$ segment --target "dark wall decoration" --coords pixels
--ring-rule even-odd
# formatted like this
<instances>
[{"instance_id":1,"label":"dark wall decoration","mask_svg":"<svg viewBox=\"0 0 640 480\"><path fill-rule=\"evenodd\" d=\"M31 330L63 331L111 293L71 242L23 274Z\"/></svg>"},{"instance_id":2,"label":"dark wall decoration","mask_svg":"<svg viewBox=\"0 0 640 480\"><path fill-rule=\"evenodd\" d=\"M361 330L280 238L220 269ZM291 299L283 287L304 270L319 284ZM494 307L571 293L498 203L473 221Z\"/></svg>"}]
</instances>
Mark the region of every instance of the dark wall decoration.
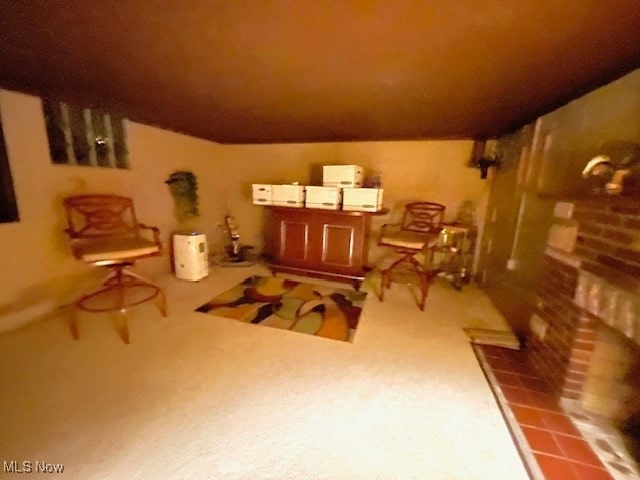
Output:
<instances>
[{"instance_id":1,"label":"dark wall decoration","mask_svg":"<svg viewBox=\"0 0 640 480\"><path fill-rule=\"evenodd\" d=\"M0 193L0 223L4 223L15 222L19 220L19 216L11 172L3 132L2 125L0 122L0 182L2 189Z\"/></svg>"}]
</instances>

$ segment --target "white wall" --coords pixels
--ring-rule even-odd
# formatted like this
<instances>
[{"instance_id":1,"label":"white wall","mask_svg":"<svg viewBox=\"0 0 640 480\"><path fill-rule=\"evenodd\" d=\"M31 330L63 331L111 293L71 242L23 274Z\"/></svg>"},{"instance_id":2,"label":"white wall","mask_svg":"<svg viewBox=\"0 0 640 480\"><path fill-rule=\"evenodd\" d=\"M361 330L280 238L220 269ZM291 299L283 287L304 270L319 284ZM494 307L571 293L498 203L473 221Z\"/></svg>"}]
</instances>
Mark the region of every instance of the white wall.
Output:
<instances>
[{"instance_id":1,"label":"white wall","mask_svg":"<svg viewBox=\"0 0 640 480\"><path fill-rule=\"evenodd\" d=\"M0 331L16 327L72 299L86 278L96 278L99 273L71 257L64 230L65 224L61 202L66 195L82 193L116 193L134 197L138 218L145 223L159 227L167 247L173 231L184 228L197 229L207 234L212 252L222 249L227 236L221 226L227 213L236 216L243 243L261 247L263 208L251 204L251 183L319 183L322 164L358 164L382 174L385 191L385 205L392 210L392 215L376 219L375 227L393 217L404 202L416 199L439 201L447 206L448 218L452 218L463 200L483 201L487 184L479 178L479 172L466 166L472 147L472 141L434 141L251 145L223 145L132 122L127 123L131 170L121 170L51 164L40 98L0 89L0 111L20 215L20 222L0 225L0 244L4 246L0 257L4 268L0 272ZM192 170L198 179L201 216L185 225L178 224L173 211L173 201L165 181L176 170ZM146 274L156 276L170 271L169 256L141 261L136 267Z\"/></svg>"}]
</instances>

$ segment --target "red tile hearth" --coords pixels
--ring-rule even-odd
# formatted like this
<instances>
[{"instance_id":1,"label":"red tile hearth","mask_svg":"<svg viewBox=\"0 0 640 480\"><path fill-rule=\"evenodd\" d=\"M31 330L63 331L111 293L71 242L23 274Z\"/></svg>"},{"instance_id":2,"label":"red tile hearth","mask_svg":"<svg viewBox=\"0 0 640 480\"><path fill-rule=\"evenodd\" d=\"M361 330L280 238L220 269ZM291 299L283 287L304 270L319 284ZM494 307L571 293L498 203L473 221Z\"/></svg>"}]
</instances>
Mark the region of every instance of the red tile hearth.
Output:
<instances>
[{"instance_id":1,"label":"red tile hearth","mask_svg":"<svg viewBox=\"0 0 640 480\"><path fill-rule=\"evenodd\" d=\"M614 480L612 476L559 405L552 391L552 386L546 384L539 376L523 350L512 350L498 347L474 345L474 349L484 370L490 385L502 410L531 478L538 480Z\"/></svg>"}]
</instances>

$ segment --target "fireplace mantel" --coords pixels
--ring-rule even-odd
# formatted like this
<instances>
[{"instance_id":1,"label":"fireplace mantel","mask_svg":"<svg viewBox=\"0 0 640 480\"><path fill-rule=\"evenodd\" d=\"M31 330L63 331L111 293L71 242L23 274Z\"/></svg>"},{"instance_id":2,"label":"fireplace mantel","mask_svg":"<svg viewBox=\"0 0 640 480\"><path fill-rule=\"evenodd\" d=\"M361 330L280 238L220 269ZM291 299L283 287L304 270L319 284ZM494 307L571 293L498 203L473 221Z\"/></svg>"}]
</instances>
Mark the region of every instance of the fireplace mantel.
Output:
<instances>
[{"instance_id":1,"label":"fireplace mantel","mask_svg":"<svg viewBox=\"0 0 640 480\"><path fill-rule=\"evenodd\" d=\"M572 253L565 252L561 250L549 246L545 249L544 254L568 266L578 269L582 266L582 258L579 256Z\"/></svg>"}]
</instances>

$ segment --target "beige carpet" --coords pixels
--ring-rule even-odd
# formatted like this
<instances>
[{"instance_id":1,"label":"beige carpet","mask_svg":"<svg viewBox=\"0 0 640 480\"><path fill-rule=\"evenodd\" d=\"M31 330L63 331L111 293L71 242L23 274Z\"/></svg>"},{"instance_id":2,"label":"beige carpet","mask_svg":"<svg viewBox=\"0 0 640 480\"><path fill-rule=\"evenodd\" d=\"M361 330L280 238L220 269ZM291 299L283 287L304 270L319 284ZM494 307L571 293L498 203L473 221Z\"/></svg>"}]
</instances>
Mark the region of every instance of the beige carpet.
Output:
<instances>
[{"instance_id":1,"label":"beige carpet","mask_svg":"<svg viewBox=\"0 0 640 480\"><path fill-rule=\"evenodd\" d=\"M167 277L163 279L168 294L169 316L163 319L152 305L142 305L130 315L131 345L123 345L107 317L87 314L80 317L81 341L72 340L61 317L52 319L0 336L0 461L40 461L65 464L64 478L84 480L103 479L390 479L520 480L528 478L462 327L505 329L505 323L482 294L471 285L459 292L438 279L432 290L424 313L419 311L405 286L395 285L382 305L372 292L365 303L354 343L339 342L277 329L265 328L192 312L217 290L222 292L249 275L268 273L261 267L219 269L203 282L194 284ZM12 478L40 478L34 474Z\"/></svg>"}]
</instances>

